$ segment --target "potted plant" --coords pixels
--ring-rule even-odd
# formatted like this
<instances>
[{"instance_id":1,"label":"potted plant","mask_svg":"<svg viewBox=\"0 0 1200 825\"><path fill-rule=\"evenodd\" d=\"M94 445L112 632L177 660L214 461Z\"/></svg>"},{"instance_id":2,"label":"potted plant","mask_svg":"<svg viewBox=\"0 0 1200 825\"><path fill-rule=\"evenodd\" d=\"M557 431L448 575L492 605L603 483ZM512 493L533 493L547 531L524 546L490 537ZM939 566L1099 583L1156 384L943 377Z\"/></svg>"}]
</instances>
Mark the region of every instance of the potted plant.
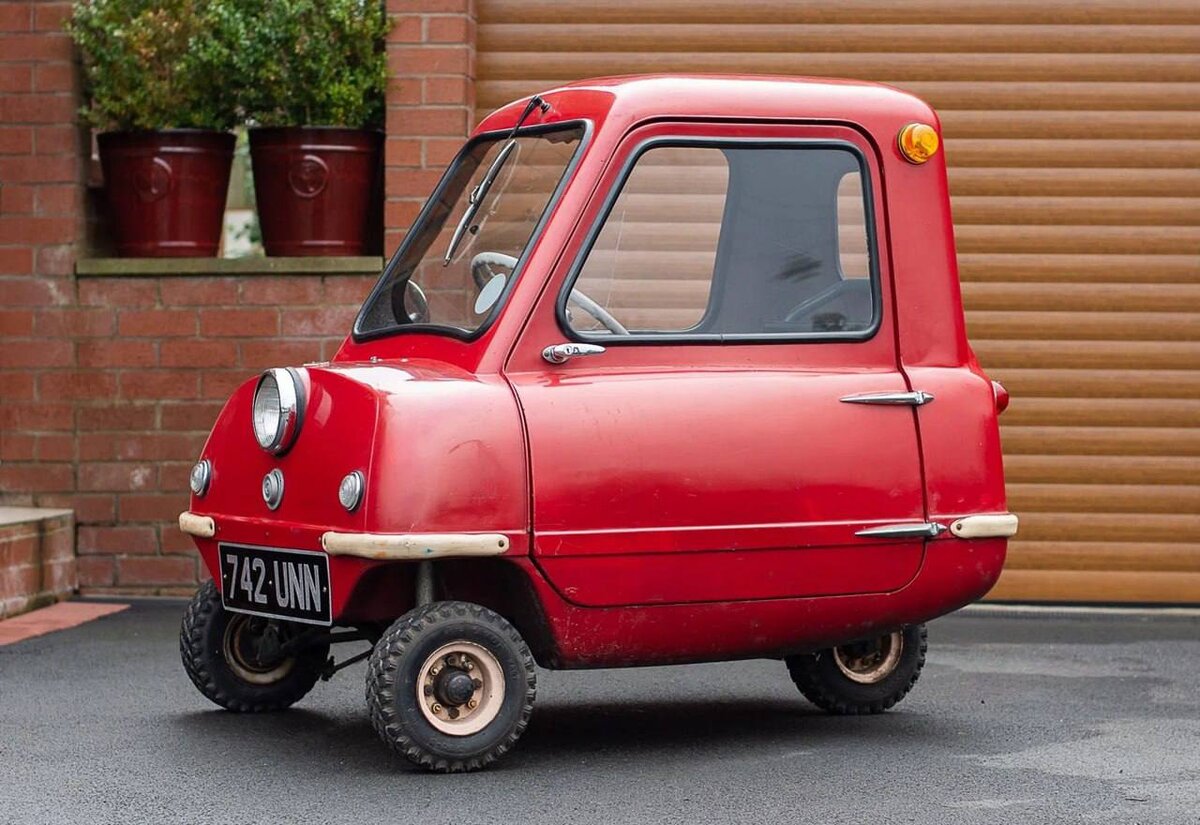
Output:
<instances>
[{"instance_id":1,"label":"potted plant","mask_svg":"<svg viewBox=\"0 0 1200 825\"><path fill-rule=\"evenodd\" d=\"M387 68L384 41L390 22L379 0L242 0L251 15L235 73L245 79L244 99L250 130L251 161L263 243L267 255L358 255L378 251L379 234L371 224L378 223L383 117Z\"/></svg>"},{"instance_id":2,"label":"potted plant","mask_svg":"<svg viewBox=\"0 0 1200 825\"><path fill-rule=\"evenodd\" d=\"M237 106L227 72L229 49L221 31L222 6L215 0L83 0L76 3L66 28L82 53L85 99L82 115L87 124L100 131L97 139L105 183L105 196L119 256L143 257L212 256L218 252L235 137L228 131L237 120Z\"/></svg>"}]
</instances>

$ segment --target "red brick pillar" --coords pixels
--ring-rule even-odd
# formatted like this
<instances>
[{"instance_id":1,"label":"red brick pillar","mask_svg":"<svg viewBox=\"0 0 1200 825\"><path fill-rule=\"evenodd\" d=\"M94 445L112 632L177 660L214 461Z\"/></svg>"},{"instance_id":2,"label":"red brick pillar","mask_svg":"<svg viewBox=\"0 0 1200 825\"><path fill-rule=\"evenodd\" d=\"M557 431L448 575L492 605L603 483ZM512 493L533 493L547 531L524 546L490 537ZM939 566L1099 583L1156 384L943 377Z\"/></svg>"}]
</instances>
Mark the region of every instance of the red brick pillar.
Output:
<instances>
[{"instance_id":1,"label":"red brick pillar","mask_svg":"<svg viewBox=\"0 0 1200 825\"><path fill-rule=\"evenodd\" d=\"M389 0L388 7L395 23L388 38L389 82L387 93L387 138L385 156L385 255L394 251L422 204L473 125L476 13L474 0Z\"/></svg>"},{"instance_id":2,"label":"red brick pillar","mask_svg":"<svg viewBox=\"0 0 1200 825\"><path fill-rule=\"evenodd\" d=\"M87 391L87 376L79 373L73 337L80 326L94 322L74 309L75 291L72 276L75 241L82 235L84 138L75 123L78 100L71 42L62 28L71 4L45 1L0 3L0 342L0 504L48 504L50 498L67 499L75 489L74 394Z\"/></svg>"}]
</instances>

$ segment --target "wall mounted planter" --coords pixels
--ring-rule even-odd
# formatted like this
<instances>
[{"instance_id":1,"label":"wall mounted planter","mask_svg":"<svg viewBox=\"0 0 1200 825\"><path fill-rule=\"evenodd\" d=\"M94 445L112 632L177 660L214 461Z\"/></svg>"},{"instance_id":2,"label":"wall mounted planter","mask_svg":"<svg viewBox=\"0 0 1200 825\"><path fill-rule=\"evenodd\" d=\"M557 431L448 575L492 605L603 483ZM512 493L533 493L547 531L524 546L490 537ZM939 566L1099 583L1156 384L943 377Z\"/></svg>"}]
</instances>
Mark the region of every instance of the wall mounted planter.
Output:
<instances>
[{"instance_id":1,"label":"wall mounted planter","mask_svg":"<svg viewBox=\"0 0 1200 825\"><path fill-rule=\"evenodd\" d=\"M384 136L381 131L328 127L271 127L250 129L251 159L263 246L268 256L357 256L371 253L379 234L372 230L372 221L378 214L374 206L379 194L380 154Z\"/></svg>"},{"instance_id":2,"label":"wall mounted planter","mask_svg":"<svg viewBox=\"0 0 1200 825\"><path fill-rule=\"evenodd\" d=\"M226 132L181 129L139 132L106 132L97 137L104 176L106 198L116 238L117 252L121 257L212 257L218 253L222 232L223 218L236 136Z\"/></svg>"}]
</instances>

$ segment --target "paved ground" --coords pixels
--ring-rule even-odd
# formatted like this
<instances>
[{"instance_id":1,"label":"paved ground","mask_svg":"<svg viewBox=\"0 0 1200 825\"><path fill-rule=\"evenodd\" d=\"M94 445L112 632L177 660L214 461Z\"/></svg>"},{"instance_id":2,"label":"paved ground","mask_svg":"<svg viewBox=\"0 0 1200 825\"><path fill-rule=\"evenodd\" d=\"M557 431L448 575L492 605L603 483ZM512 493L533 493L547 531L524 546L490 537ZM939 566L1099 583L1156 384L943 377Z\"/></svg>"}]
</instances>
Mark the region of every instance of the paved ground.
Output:
<instances>
[{"instance_id":1,"label":"paved ground","mask_svg":"<svg viewBox=\"0 0 1200 825\"><path fill-rule=\"evenodd\" d=\"M0 822L133 822L578 823L1001 823L1200 823L1200 619L1192 617L1010 617L959 615L932 624L929 664L915 692L894 712L870 719L836 719L820 714L800 700L777 661L586 673L539 673L539 710L518 749L497 767L481 774L449 777L416 773L377 742L364 713L361 664L322 685L290 713L259 717L236 716L213 708L193 689L177 662L176 633L182 602L142 600L126 611L77 628L0 648Z\"/></svg>"}]
</instances>

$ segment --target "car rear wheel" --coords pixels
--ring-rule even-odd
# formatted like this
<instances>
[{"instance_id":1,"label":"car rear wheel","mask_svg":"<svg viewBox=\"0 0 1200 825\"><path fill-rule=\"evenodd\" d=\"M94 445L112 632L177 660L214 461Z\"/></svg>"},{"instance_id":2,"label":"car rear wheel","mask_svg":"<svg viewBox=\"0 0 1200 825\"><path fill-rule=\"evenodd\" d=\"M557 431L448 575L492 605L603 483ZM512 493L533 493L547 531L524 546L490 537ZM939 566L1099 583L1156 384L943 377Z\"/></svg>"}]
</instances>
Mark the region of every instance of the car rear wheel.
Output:
<instances>
[{"instance_id":1,"label":"car rear wheel","mask_svg":"<svg viewBox=\"0 0 1200 825\"><path fill-rule=\"evenodd\" d=\"M376 732L395 751L423 768L443 772L460 772L481 769L510 750L527 727L536 694L536 674L532 655L518 632L503 617L480 605L446 600L416 608L397 620L377 643L369 661L366 688L367 707Z\"/></svg>"},{"instance_id":2,"label":"car rear wheel","mask_svg":"<svg viewBox=\"0 0 1200 825\"><path fill-rule=\"evenodd\" d=\"M814 704L830 713L848 715L881 713L899 702L915 685L925 662L927 647L927 632L924 625L914 625L878 638L844 645L812 653L786 657L785 661L792 679L803 695Z\"/></svg>"},{"instance_id":3,"label":"car rear wheel","mask_svg":"<svg viewBox=\"0 0 1200 825\"><path fill-rule=\"evenodd\" d=\"M305 625L225 611L214 581L210 580L200 587L185 612L180 632L180 652L185 671L199 691L217 705L236 712L264 712L282 710L297 702L312 689L326 666L329 654L328 642L317 642L287 655L282 647L313 630Z\"/></svg>"}]
</instances>

